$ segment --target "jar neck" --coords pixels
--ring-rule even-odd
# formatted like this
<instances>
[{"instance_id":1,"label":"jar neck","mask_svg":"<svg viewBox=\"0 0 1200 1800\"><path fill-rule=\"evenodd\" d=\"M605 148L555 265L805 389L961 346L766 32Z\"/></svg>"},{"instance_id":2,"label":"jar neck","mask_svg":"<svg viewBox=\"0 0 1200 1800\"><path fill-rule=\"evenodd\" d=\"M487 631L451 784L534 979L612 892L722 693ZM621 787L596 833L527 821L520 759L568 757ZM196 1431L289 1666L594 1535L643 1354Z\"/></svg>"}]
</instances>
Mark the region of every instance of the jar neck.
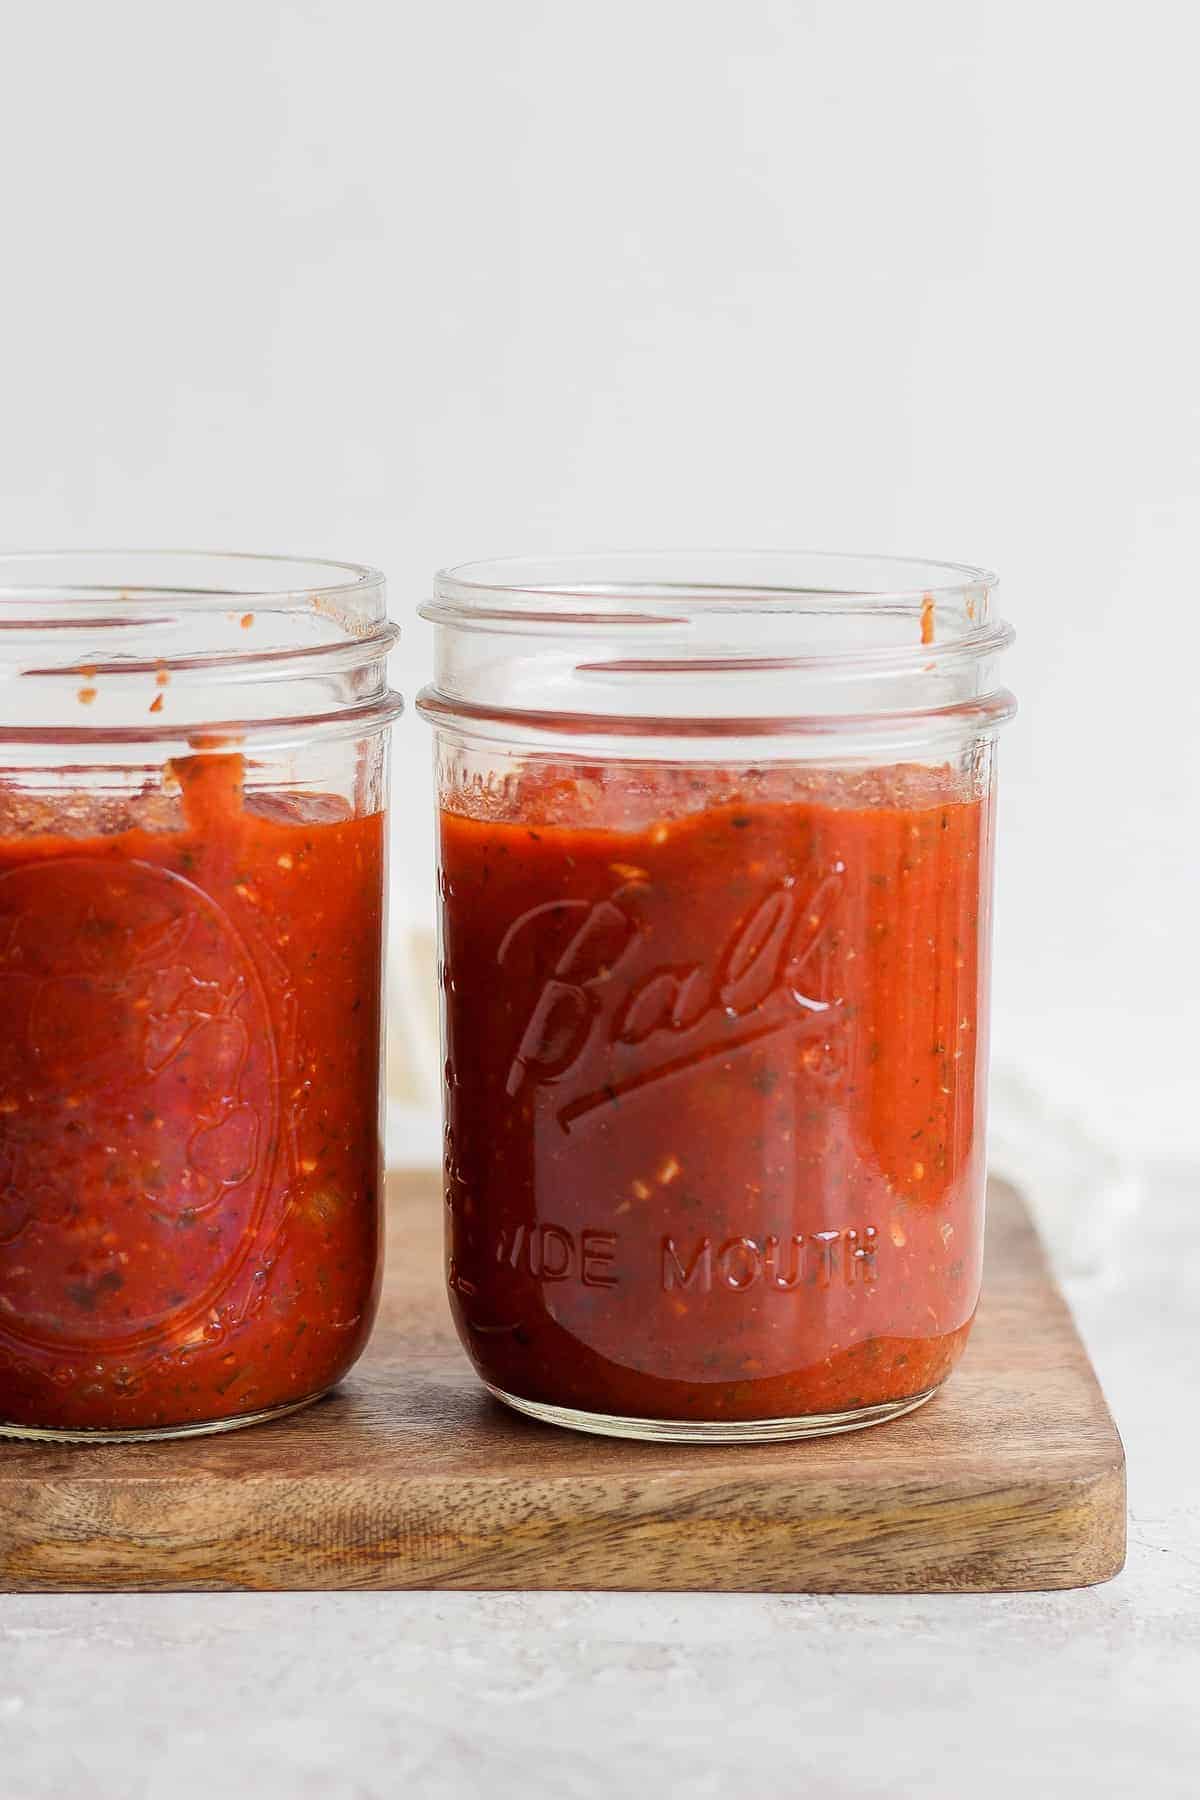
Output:
<instances>
[{"instance_id":1,"label":"jar neck","mask_svg":"<svg viewBox=\"0 0 1200 1800\"><path fill-rule=\"evenodd\" d=\"M387 619L384 581L378 572L356 566L206 554L101 552L0 558L0 744L164 745L164 754L206 738L280 742L312 736L313 731L362 733L395 718L401 703L387 688L386 659L399 633Z\"/></svg>"},{"instance_id":2,"label":"jar neck","mask_svg":"<svg viewBox=\"0 0 1200 1800\"><path fill-rule=\"evenodd\" d=\"M993 612L994 576L946 565L802 556L636 557L582 558L556 578L553 565L531 565L523 584L505 576L519 566L499 563L439 576L434 600L421 612L435 623L435 679L421 697L421 711L441 725L475 736L518 735L523 743L583 734L602 742L634 737L662 756L685 744L691 756L707 738L716 756L728 756L731 737L761 746L753 755L797 754L796 745L859 741L881 753L992 731L1013 714L1014 701L997 682L996 665L1014 634ZM832 583L869 574L876 587L838 588Z\"/></svg>"}]
</instances>

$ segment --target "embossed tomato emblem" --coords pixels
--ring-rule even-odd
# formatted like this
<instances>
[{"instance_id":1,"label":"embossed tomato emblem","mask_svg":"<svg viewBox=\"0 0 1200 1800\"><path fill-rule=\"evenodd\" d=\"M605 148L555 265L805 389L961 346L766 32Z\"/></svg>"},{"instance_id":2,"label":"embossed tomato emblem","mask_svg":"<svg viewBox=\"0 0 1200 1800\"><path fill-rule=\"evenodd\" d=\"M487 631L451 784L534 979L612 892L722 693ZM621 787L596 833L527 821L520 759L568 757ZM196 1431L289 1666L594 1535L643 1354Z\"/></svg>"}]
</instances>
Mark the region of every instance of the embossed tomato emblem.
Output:
<instances>
[{"instance_id":1,"label":"embossed tomato emblem","mask_svg":"<svg viewBox=\"0 0 1200 1800\"><path fill-rule=\"evenodd\" d=\"M217 1303L247 1253L272 1161L277 1128L277 1069L271 1018L257 970L233 923L213 899L183 878L151 864L80 856L25 865L0 875L0 1331L49 1348L112 1350L144 1340Z\"/></svg>"}]
</instances>

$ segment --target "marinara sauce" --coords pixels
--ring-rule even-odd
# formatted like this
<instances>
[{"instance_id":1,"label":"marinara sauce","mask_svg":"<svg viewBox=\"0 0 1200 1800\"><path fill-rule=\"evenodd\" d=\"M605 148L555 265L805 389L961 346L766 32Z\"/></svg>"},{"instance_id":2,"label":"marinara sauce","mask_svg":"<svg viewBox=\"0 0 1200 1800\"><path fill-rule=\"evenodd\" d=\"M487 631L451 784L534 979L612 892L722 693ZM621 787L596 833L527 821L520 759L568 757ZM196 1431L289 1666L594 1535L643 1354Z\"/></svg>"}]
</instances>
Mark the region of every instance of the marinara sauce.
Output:
<instances>
[{"instance_id":1,"label":"marinara sauce","mask_svg":"<svg viewBox=\"0 0 1200 1800\"><path fill-rule=\"evenodd\" d=\"M930 1393L962 1354L978 1297L982 1246L984 1009L990 804L966 767L899 765L871 772L776 767L737 772L617 763L528 767L498 783L443 787L441 855L447 1061L447 1184L450 1298L463 1340L484 1380L507 1399L616 1421L865 1423Z\"/></svg>"},{"instance_id":2,"label":"marinara sauce","mask_svg":"<svg viewBox=\"0 0 1200 1800\"><path fill-rule=\"evenodd\" d=\"M139 800L117 802L63 791L50 802L0 788L0 1427L137 1433L242 1421L299 1403L330 1387L359 1356L376 1310L380 1255L379 1059L383 833L381 814L355 815L338 799L243 791L244 760L234 753L184 756Z\"/></svg>"}]
</instances>

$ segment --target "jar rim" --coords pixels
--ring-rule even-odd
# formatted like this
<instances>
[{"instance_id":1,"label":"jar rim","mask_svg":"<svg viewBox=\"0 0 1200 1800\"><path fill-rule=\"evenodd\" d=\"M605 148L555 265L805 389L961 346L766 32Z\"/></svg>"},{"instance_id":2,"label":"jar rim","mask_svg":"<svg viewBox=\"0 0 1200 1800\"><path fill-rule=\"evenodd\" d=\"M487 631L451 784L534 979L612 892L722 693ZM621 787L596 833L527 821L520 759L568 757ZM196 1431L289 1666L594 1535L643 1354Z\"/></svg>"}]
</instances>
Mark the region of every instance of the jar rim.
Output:
<instances>
[{"instance_id":1,"label":"jar rim","mask_svg":"<svg viewBox=\"0 0 1200 1800\"><path fill-rule=\"evenodd\" d=\"M193 596L229 600L245 599L264 604L321 595L344 595L382 589L386 581L381 571L373 566L325 558L242 551L135 547L93 547L58 550L0 550L0 604L21 598L91 600L107 594L137 607L156 598ZM188 563L245 572L244 580L199 585L169 576L170 565L177 564L181 574ZM73 572L111 564L114 571L110 579L72 578ZM131 574L149 574L157 563L164 570L164 579L127 580L116 571L127 564ZM307 580L283 580L278 578L285 570L310 572ZM276 570L277 578L265 584L250 579L256 571L265 575L268 569ZM63 579L41 579L39 573L18 574L23 567Z\"/></svg>"},{"instance_id":2,"label":"jar rim","mask_svg":"<svg viewBox=\"0 0 1200 1800\"><path fill-rule=\"evenodd\" d=\"M386 660L400 633L387 615L385 577L372 566L320 558L206 550L83 549L0 553L0 743L163 743L199 732L292 738L306 730L370 729L399 715L401 700L386 687Z\"/></svg>"},{"instance_id":3,"label":"jar rim","mask_svg":"<svg viewBox=\"0 0 1200 1800\"><path fill-rule=\"evenodd\" d=\"M908 558L800 551L595 551L572 557L516 557L443 569L421 614L435 624L435 676L419 700L424 715L475 733L495 725L553 733L558 727L665 743L700 738L825 736L858 732L878 745L884 737L991 731L1012 714L1012 697L993 683L995 659L1013 642L1013 629L993 612L994 573L969 565Z\"/></svg>"},{"instance_id":4,"label":"jar rim","mask_svg":"<svg viewBox=\"0 0 1200 1800\"><path fill-rule=\"evenodd\" d=\"M433 601L421 609L422 616L448 622L453 617L536 617L542 622L580 623L594 614L597 601L613 609L607 620L634 622L633 602L660 623L665 603L712 610L733 605L738 611L811 611L832 602L880 606L896 602L945 601L998 587L998 575L985 568L933 559L836 551L729 549L589 551L558 556L501 557L446 567L435 576Z\"/></svg>"}]
</instances>

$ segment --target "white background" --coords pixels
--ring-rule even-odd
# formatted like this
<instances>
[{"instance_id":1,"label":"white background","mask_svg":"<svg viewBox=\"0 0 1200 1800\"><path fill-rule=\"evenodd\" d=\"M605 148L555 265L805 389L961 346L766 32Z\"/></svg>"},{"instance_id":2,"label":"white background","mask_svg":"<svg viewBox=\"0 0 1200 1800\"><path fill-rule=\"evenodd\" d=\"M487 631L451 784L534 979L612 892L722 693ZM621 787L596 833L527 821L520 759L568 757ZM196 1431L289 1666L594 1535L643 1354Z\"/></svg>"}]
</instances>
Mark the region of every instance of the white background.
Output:
<instances>
[{"instance_id":1,"label":"white background","mask_svg":"<svg viewBox=\"0 0 1200 1800\"><path fill-rule=\"evenodd\" d=\"M1115 1144L1159 1154L1199 1149L1197 668L1200 663L1200 387L1196 250L1198 15L1186 4L1053 0L557 0L192 0L1 0L0 539L8 546L173 543L341 556L383 565L406 637L395 675L411 697L430 652L415 612L435 565L492 553L688 543L894 550L991 564L1021 639L1009 673L1024 710L1005 736L995 1034L999 1065L1024 1070L1055 1104L1078 1105ZM398 731L396 915L400 927L430 915L431 862L426 729L411 716Z\"/></svg>"}]
</instances>

